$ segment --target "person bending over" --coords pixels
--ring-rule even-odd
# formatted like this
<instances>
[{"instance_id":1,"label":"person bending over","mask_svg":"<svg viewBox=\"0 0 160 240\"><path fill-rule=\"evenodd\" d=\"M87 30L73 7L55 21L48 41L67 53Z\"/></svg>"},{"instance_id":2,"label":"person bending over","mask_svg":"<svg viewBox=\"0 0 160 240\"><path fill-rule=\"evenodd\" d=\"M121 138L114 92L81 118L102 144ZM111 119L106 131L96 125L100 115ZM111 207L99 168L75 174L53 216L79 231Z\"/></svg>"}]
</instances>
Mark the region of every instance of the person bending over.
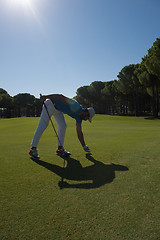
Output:
<instances>
[{"instance_id":1,"label":"person bending over","mask_svg":"<svg viewBox=\"0 0 160 240\"><path fill-rule=\"evenodd\" d=\"M95 115L95 111L93 107L85 108L82 107L76 100L72 99L69 98L61 94L52 94L50 95L41 95L40 99L43 103L44 102L38 126L34 134L31 144L31 148L29 152L30 157L33 159L38 159L40 158L37 151L37 146L39 142L40 138L44 131L47 127L49 123L49 118L48 113L49 113L50 117L53 116L55 120L57 127L57 136L58 134L57 143L58 148L57 146L56 154L60 156L69 156L71 152L68 152L63 148L66 129L67 126L65 121L64 114L66 114L75 119L76 123L76 126L77 136L85 152L90 152L89 148L86 144L84 138L81 125L82 125L82 120L89 120L89 122L91 122L94 115ZM48 112L47 114L47 112L45 108L46 105Z\"/></svg>"}]
</instances>

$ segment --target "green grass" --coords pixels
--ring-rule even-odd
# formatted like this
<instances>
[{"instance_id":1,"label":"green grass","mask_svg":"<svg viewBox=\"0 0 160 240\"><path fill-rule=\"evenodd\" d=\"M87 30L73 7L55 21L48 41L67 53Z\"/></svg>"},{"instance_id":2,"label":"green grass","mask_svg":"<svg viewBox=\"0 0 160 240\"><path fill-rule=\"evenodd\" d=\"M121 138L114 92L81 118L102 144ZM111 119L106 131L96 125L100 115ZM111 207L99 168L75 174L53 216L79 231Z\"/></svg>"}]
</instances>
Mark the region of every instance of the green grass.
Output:
<instances>
[{"instance_id":1,"label":"green grass","mask_svg":"<svg viewBox=\"0 0 160 240\"><path fill-rule=\"evenodd\" d=\"M41 160L36 162L29 159L28 152L33 135L39 119L33 118L0 119L0 240L82 240L155 240L160 239L160 232L159 228L160 224L160 190L159 185L160 175L159 171L160 161L160 120L149 120L142 118L96 115L92 124L87 122L83 123L83 129L86 142L92 151L92 157L87 158L76 137L75 124L74 120L66 118L68 127L66 132L65 147L72 153L71 158L68 163L68 168L63 171L63 160L55 155L56 145L56 138L50 124L41 139L38 147ZM63 189L59 188L58 183L64 175Z\"/></svg>"}]
</instances>

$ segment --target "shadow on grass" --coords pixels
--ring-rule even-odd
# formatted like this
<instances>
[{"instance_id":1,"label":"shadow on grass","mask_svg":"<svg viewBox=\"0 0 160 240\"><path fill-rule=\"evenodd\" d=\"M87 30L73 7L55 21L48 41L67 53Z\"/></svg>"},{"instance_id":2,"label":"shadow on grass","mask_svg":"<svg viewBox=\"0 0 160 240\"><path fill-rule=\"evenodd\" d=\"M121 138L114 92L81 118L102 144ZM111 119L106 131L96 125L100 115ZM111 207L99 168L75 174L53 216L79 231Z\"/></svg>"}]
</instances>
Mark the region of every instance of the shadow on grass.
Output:
<instances>
[{"instance_id":1,"label":"shadow on grass","mask_svg":"<svg viewBox=\"0 0 160 240\"><path fill-rule=\"evenodd\" d=\"M146 117L143 119L148 120L155 120L160 119L160 117L148 116L150 117Z\"/></svg>"},{"instance_id":2,"label":"shadow on grass","mask_svg":"<svg viewBox=\"0 0 160 240\"><path fill-rule=\"evenodd\" d=\"M97 160L92 156L88 154L86 154L86 158L93 163L91 166L83 167L79 161L75 159L70 157L66 158L63 158L67 163L66 167L62 167L40 160L32 160L36 163L46 168L61 177L61 181L59 181L58 185L61 189L66 188L73 188L88 189L97 188L108 183L110 183L114 180L115 176L115 171L125 171L130 170L125 166L113 164L108 165L101 162ZM67 183L64 179L68 180L81 181L93 181L90 183Z\"/></svg>"}]
</instances>

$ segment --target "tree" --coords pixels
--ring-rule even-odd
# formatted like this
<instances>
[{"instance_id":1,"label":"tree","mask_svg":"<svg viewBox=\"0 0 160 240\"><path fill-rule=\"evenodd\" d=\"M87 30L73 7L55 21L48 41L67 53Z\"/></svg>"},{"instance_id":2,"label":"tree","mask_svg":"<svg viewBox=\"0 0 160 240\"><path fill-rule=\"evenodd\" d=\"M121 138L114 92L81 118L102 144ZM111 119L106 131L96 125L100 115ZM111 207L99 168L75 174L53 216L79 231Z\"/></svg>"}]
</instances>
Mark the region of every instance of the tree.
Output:
<instances>
[{"instance_id":1,"label":"tree","mask_svg":"<svg viewBox=\"0 0 160 240\"><path fill-rule=\"evenodd\" d=\"M101 91L102 99L104 111L106 113L113 114L117 113L118 110L117 107L116 97L118 96L117 93L117 88L116 86L117 80L115 80L111 81L105 82L105 86Z\"/></svg>"},{"instance_id":2,"label":"tree","mask_svg":"<svg viewBox=\"0 0 160 240\"><path fill-rule=\"evenodd\" d=\"M141 83L143 83L147 90L150 96L152 96L152 101L153 115L156 117L158 117L159 108L160 88L160 38L158 39L157 37L157 39L153 44L153 45L148 51L148 55L144 56L144 58L142 58L142 61L138 71L138 76Z\"/></svg>"},{"instance_id":3,"label":"tree","mask_svg":"<svg viewBox=\"0 0 160 240\"><path fill-rule=\"evenodd\" d=\"M103 113L101 97L101 91L104 87L105 86L104 82L98 81L93 81L89 86L85 86L78 88L76 94L77 94L76 99L78 101L83 105L83 107L93 106L95 109L97 113Z\"/></svg>"},{"instance_id":4,"label":"tree","mask_svg":"<svg viewBox=\"0 0 160 240\"><path fill-rule=\"evenodd\" d=\"M23 94L19 94L15 96L14 95L14 100L15 112L18 117L25 116L33 116L34 114L34 110L35 110L34 108L35 98L34 96L27 93L21 93Z\"/></svg>"},{"instance_id":5,"label":"tree","mask_svg":"<svg viewBox=\"0 0 160 240\"><path fill-rule=\"evenodd\" d=\"M42 108L42 102L40 101L41 100L36 98L34 102L34 107L35 111L33 115L31 116L36 116L36 117L40 116Z\"/></svg>"},{"instance_id":6,"label":"tree","mask_svg":"<svg viewBox=\"0 0 160 240\"><path fill-rule=\"evenodd\" d=\"M142 107L140 104L141 100L143 95L147 93L144 92L144 86L141 84L137 75L137 71L136 71L139 66L139 64L131 64L129 65L124 67L118 75L119 80L118 83L118 88L121 93L125 95L126 99L125 103L126 102L130 110L130 112L135 114L135 116L139 115L142 111Z\"/></svg>"},{"instance_id":7,"label":"tree","mask_svg":"<svg viewBox=\"0 0 160 240\"><path fill-rule=\"evenodd\" d=\"M90 105L94 106L96 112L99 113L104 113L103 103L102 100L102 96L101 92L104 88L105 87L105 83L101 81L95 81L91 83L88 89L91 104Z\"/></svg>"},{"instance_id":8,"label":"tree","mask_svg":"<svg viewBox=\"0 0 160 240\"><path fill-rule=\"evenodd\" d=\"M151 74L156 76L159 81L158 81L160 85L160 38L156 38L158 39L153 43L153 45L148 51L148 55L144 57L144 63L146 67L148 72Z\"/></svg>"},{"instance_id":9,"label":"tree","mask_svg":"<svg viewBox=\"0 0 160 240\"><path fill-rule=\"evenodd\" d=\"M12 98L4 89L0 88L0 117L8 117L8 118L12 116L12 113L11 113L13 106L13 100Z\"/></svg>"},{"instance_id":10,"label":"tree","mask_svg":"<svg viewBox=\"0 0 160 240\"><path fill-rule=\"evenodd\" d=\"M0 95L3 94L8 94L7 91L1 88L0 89Z\"/></svg>"},{"instance_id":11,"label":"tree","mask_svg":"<svg viewBox=\"0 0 160 240\"><path fill-rule=\"evenodd\" d=\"M79 88L78 88L76 92L76 94L77 94L75 98L79 103L83 105L83 107L87 107L89 103L90 106L90 99L88 90L89 86L84 86Z\"/></svg>"}]
</instances>

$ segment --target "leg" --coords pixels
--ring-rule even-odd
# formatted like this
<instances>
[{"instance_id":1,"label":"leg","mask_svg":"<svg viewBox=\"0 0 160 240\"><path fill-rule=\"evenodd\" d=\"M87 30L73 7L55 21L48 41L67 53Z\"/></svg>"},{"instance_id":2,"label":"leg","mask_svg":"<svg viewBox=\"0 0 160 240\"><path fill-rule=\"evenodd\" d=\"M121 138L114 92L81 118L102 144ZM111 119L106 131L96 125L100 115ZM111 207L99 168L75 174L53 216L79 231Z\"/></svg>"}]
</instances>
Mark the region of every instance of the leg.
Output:
<instances>
[{"instance_id":1,"label":"leg","mask_svg":"<svg viewBox=\"0 0 160 240\"><path fill-rule=\"evenodd\" d=\"M58 111L57 113L53 115L57 126L57 132L59 139L57 139L57 144L58 148L56 152L57 155L60 156L65 157L69 157L71 155L70 152L68 152L63 148L65 135L67 125L66 124L64 116L62 112Z\"/></svg>"},{"instance_id":2,"label":"leg","mask_svg":"<svg viewBox=\"0 0 160 240\"><path fill-rule=\"evenodd\" d=\"M49 123L49 119L48 115L44 106L43 106L41 115L39 123L37 128L34 134L33 139L31 145L34 148L36 148L39 142L40 138L44 131L47 127ZM46 99L45 103L47 107L48 111L51 117L56 111L57 111L54 106L51 100L50 99Z\"/></svg>"},{"instance_id":3,"label":"leg","mask_svg":"<svg viewBox=\"0 0 160 240\"><path fill-rule=\"evenodd\" d=\"M59 139L59 140L57 138L57 144L58 148L62 148L64 144L64 140L65 136L66 128L67 127L63 113L59 111L58 111L53 115L57 126L57 132ZM58 141L60 140L60 142Z\"/></svg>"}]
</instances>

